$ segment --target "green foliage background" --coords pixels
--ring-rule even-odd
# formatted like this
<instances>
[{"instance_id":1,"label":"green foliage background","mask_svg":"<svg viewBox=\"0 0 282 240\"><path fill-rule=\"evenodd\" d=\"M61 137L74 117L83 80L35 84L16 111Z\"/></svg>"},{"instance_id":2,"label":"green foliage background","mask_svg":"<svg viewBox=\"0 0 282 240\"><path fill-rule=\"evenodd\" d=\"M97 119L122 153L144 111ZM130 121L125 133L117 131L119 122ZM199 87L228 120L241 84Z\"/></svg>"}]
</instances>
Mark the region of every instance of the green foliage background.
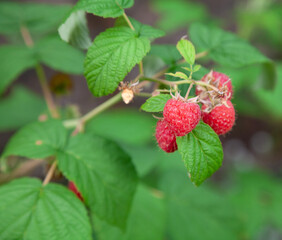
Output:
<instances>
[{"instance_id":1,"label":"green foliage background","mask_svg":"<svg viewBox=\"0 0 282 240\"><path fill-rule=\"evenodd\" d=\"M28 3L0 2L0 33L6 43L0 46L0 128L2 132L16 131L5 145L0 161L0 239L6 240L21 239L56 239L147 240L169 239L174 240L278 239L282 239L282 184L281 180L282 102L281 20L282 8L278 1L262 1L250 0L236 5L230 22L211 15L207 6L196 1L172 0L149 0L149 8L159 17L154 27L142 23L131 16L130 20L135 29L131 30L122 17L124 12L135 5L141 6L143 1L123 0L114 1L80 0L75 6ZM43 98L23 82L15 80L28 70L36 68L41 64L56 71L74 75L84 75L90 91L97 97L112 94L127 74L143 59L145 76L151 77L166 65L171 73L180 71L187 75L195 60L194 45L197 53L205 51L207 55L196 62L229 75L235 90L233 99L238 117L234 132L222 139L225 156L221 170L203 183L209 177L221 166L223 155L219 139L207 125L200 123L191 134L177 139L180 152L165 154L159 150L153 138L155 122L150 113L159 114L170 96L162 94L142 102L141 110L149 113L139 112L140 100L126 108L122 105L102 113L87 123L83 133L72 138L70 130L65 128L62 121L80 116L77 107L69 106L68 96L64 96L66 104L59 110L63 120L51 120ZM75 182L84 199L83 203L65 187L65 181L61 179L56 183L42 184L40 180L33 178L20 178L7 183L1 180L1 175L8 176L30 159L46 159L49 164L56 158L58 168L67 179ZM267 133L270 140L265 138L263 144L253 140L255 149L271 143L270 149L254 154L244 147L246 135L250 132L252 123L262 126L259 130ZM87 14L98 15L103 22L115 17L116 21L93 41L92 30L87 23ZM176 41L168 43L161 38L165 35L172 36L177 33L188 35L191 45L182 42L176 47ZM27 28L34 42L27 46L21 36ZM192 77L198 81L209 70L202 66ZM167 75L167 81L176 81L181 78ZM232 25L236 25L236 32L225 31ZM186 92L189 84L180 87L182 94ZM40 115L49 119L43 122L37 121ZM178 63L182 58L177 48L188 63ZM277 160L272 165L267 162L270 158ZM85 83L84 78L74 86ZM190 55L185 55L186 49L190 49ZM199 150L202 145L207 146L203 151Z\"/></svg>"}]
</instances>

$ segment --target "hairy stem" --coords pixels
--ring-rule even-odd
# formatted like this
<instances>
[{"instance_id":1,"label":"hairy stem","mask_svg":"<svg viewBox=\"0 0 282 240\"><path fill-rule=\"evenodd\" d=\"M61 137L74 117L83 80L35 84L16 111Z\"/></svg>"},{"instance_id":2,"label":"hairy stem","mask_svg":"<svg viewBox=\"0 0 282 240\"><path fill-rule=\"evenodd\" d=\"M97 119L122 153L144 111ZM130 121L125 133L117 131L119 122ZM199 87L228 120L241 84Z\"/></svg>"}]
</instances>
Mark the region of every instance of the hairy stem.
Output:
<instances>
[{"instance_id":1,"label":"hairy stem","mask_svg":"<svg viewBox=\"0 0 282 240\"><path fill-rule=\"evenodd\" d=\"M53 176L56 169L57 163L57 161L54 161L49 170L42 184L45 185L49 183Z\"/></svg>"},{"instance_id":2,"label":"hairy stem","mask_svg":"<svg viewBox=\"0 0 282 240\"><path fill-rule=\"evenodd\" d=\"M99 114L112 106L117 103L122 99L121 94L121 92L120 92L97 107L85 115L78 119L68 120L64 121L64 126L68 128L74 127L81 123L84 124L91 119Z\"/></svg>"}]
</instances>

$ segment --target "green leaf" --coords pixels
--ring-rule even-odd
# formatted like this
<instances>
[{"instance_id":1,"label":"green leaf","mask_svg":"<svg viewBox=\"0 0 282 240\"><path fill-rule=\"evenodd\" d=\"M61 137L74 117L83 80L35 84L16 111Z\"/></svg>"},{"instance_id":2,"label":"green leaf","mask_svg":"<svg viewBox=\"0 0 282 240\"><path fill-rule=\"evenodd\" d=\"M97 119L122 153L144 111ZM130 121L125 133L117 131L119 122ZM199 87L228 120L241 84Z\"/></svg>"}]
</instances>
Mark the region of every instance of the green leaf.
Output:
<instances>
[{"instance_id":1,"label":"green leaf","mask_svg":"<svg viewBox=\"0 0 282 240\"><path fill-rule=\"evenodd\" d=\"M43 113L44 110L46 110L46 105L44 100L40 97L27 89L23 87L18 86L13 89L9 96L0 100L0 130L12 130L20 127L38 119L38 116Z\"/></svg>"},{"instance_id":2,"label":"green leaf","mask_svg":"<svg viewBox=\"0 0 282 240\"><path fill-rule=\"evenodd\" d=\"M46 240L60 240L64 239L73 240L91 240L91 229L86 210L81 201L71 192L64 187L56 184L48 184L45 186L37 179L24 178L15 180L8 184L0 187L0 238L3 240L15 239Z\"/></svg>"},{"instance_id":3,"label":"green leaf","mask_svg":"<svg viewBox=\"0 0 282 240\"><path fill-rule=\"evenodd\" d=\"M138 146L126 145L122 145L122 148L129 154L136 169L139 177L141 177L145 176L150 173L153 169L157 167L162 160L163 162L164 156L162 153L156 145L150 146Z\"/></svg>"},{"instance_id":4,"label":"green leaf","mask_svg":"<svg viewBox=\"0 0 282 240\"><path fill-rule=\"evenodd\" d=\"M262 89L254 89L253 93L258 100L259 103L263 106L264 110L270 114L272 116L277 119L282 119L282 113L281 104L280 104L282 100L282 65L281 63L277 66L278 76L278 80L274 90L273 91L269 91Z\"/></svg>"},{"instance_id":5,"label":"green leaf","mask_svg":"<svg viewBox=\"0 0 282 240\"><path fill-rule=\"evenodd\" d=\"M220 168L223 160L223 151L221 143L218 136L206 123L200 122L196 128L191 132L187 135L182 137L177 137L177 141L178 149L181 155L185 165L187 169L192 182L197 186L198 186L202 183L216 171Z\"/></svg>"},{"instance_id":6,"label":"green leaf","mask_svg":"<svg viewBox=\"0 0 282 240\"><path fill-rule=\"evenodd\" d=\"M173 0L175 1L167 0L159 0L153 2L153 9L161 16L157 24L160 28L168 32L175 31L183 27L187 27L188 23L195 21L199 21L207 19L208 13L203 5L203 4L181 0Z\"/></svg>"},{"instance_id":7,"label":"green leaf","mask_svg":"<svg viewBox=\"0 0 282 240\"><path fill-rule=\"evenodd\" d=\"M171 95L169 94L159 94L159 95L152 97L146 100L146 101L141 107L142 110L148 112L162 112L166 103L170 98L171 100Z\"/></svg>"},{"instance_id":8,"label":"green leaf","mask_svg":"<svg viewBox=\"0 0 282 240\"><path fill-rule=\"evenodd\" d=\"M35 122L28 125L22 128L15 134L11 138L6 146L4 151L3 156L4 157L11 155L15 155L20 156L37 159L36 158L40 159L55 155L58 150L64 148L67 140L67 131L63 126L61 121L57 120L49 120L45 122Z\"/></svg>"},{"instance_id":9,"label":"green leaf","mask_svg":"<svg viewBox=\"0 0 282 240\"><path fill-rule=\"evenodd\" d=\"M129 16L130 21L134 28L137 34L150 39L154 39L156 38L163 37L165 34L165 32L161 30L155 28L149 25L143 24L136 20L130 17ZM115 26L128 26L128 24L123 17L121 17L117 19L115 23Z\"/></svg>"},{"instance_id":10,"label":"green leaf","mask_svg":"<svg viewBox=\"0 0 282 240\"><path fill-rule=\"evenodd\" d=\"M166 65L162 59L156 56L150 55L146 55L143 60L144 76L148 77L152 77L158 72L166 66Z\"/></svg>"},{"instance_id":11,"label":"green leaf","mask_svg":"<svg viewBox=\"0 0 282 240\"><path fill-rule=\"evenodd\" d=\"M99 16L104 17L110 17L114 18L120 16L124 13L124 9L132 7L134 3L134 0L102 0L104 1L98 0L79 0L77 4L75 5L74 10L84 10L88 12L88 13L92 13Z\"/></svg>"},{"instance_id":12,"label":"green leaf","mask_svg":"<svg viewBox=\"0 0 282 240\"><path fill-rule=\"evenodd\" d=\"M155 121L151 117L144 113L139 112L133 109L117 109L119 110L106 112L94 118L87 123L85 131L90 132L97 135L123 143L137 146L144 145L148 143L152 140L153 132L153 128Z\"/></svg>"},{"instance_id":13,"label":"green leaf","mask_svg":"<svg viewBox=\"0 0 282 240\"><path fill-rule=\"evenodd\" d=\"M201 65L195 65L193 69L193 72L196 72L200 70L201 69Z\"/></svg>"},{"instance_id":14,"label":"green leaf","mask_svg":"<svg viewBox=\"0 0 282 240\"><path fill-rule=\"evenodd\" d=\"M41 34L56 30L60 23L63 19L70 9L70 5L55 5L47 4L39 3L41 4L29 3L19 3L10 1L8 2L0 2L0 33L7 35L15 34L19 34L21 26L23 26L27 28L31 34Z\"/></svg>"},{"instance_id":15,"label":"green leaf","mask_svg":"<svg viewBox=\"0 0 282 240\"><path fill-rule=\"evenodd\" d=\"M34 46L29 48L25 46L15 45L8 45L0 47L0 73L2 77L0 83L0 96L4 91L14 79L24 71L35 66L39 62L43 63L52 68L68 73L79 74L83 73L83 68L84 54L80 51L70 46L57 37L50 37L40 41Z\"/></svg>"},{"instance_id":16,"label":"green leaf","mask_svg":"<svg viewBox=\"0 0 282 240\"><path fill-rule=\"evenodd\" d=\"M164 239L165 226L166 214L163 201L152 194L148 188L140 184L135 196L132 206L132 210L129 216L127 229L124 233L119 229L109 225L102 221L94 217L94 227L100 240L146 240L150 239L155 240L160 240Z\"/></svg>"},{"instance_id":17,"label":"green leaf","mask_svg":"<svg viewBox=\"0 0 282 240\"><path fill-rule=\"evenodd\" d=\"M235 184L233 188L229 188L227 199L227 201L231 202L233 207L240 215L240 216L244 221L246 229L245 234L248 239L255 239L260 231L262 231L267 225L273 225L282 231L282 219L281 215L282 189L281 181L271 176L265 172L256 170L252 171L247 171L243 173L236 173L233 180Z\"/></svg>"},{"instance_id":18,"label":"green leaf","mask_svg":"<svg viewBox=\"0 0 282 240\"><path fill-rule=\"evenodd\" d=\"M178 50L185 60L185 61L191 65L193 65L195 62L195 48L193 44L189 41L185 39L181 39L177 44L177 48Z\"/></svg>"},{"instance_id":19,"label":"green leaf","mask_svg":"<svg viewBox=\"0 0 282 240\"><path fill-rule=\"evenodd\" d=\"M44 39L37 43L35 47L36 51L38 55L39 61L54 69L68 73L79 74L83 74L83 68L84 54L80 51L70 46L58 37L51 37Z\"/></svg>"},{"instance_id":20,"label":"green leaf","mask_svg":"<svg viewBox=\"0 0 282 240\"><path fill-rule=\"evenodd\" d=\"M265 72L267 76L264 81L265 87L270 88L274 86L276 76L275 73L275 69L271 60L263 55L256 49L250 45L245 41L241 39L232 33L226 32L218 28L195 23L190 26L189 36L190 36L192 41L200 51L209 51L208 57L215 61L224 66L237 68L253 64L262 64L266 71Z\"/></svg>"},{"instance_id":21,"label":"green leaf","mask_svg":"<svg viewBox=\"0 0 282 240\"><path fill-rule=\"evenodd\" d=\"M225 239L235 240L239 239L243 234L239 218L229 202L221 195L220 195L213 190L204 186L196 189L187 179L186 174L181 171L170 171L162 176L160 183L160 186L166 197L167 210L168 218L167 227L169 239L177 240L190 239L221 240L227 240Z\"/></svg>"},{"instance_id":22,"label":"green leaf","mask_svg":"<svg viewBox=\"0 0 282 240\"><path fill-rule=\"evenodd\" d=\"M96 37L92 46L88 50L85 62L85 69L84 73L90 90L95 96L103 96L114 92L118 85L135 65L140 62L150 49L150 42L147 37L139 36L128 27L114 27L107 30Z\"/></svg>"},{"instance_id":23,"label":"green leaf","mask_svg":"<svg viewBox=\"0 0 282 240\"><path fill-rule=\"evenodd\" d=\"M171 65L176 64L177 61L181 59L181 56L177 50L176 46L174 45L165 44L161 45L157 45L155 44L154 46L153 44L150 52L149 55L151 55L159 57L167 64Z\"/></svg>"},{"instance_id":24,"label":"green leaf","mask_svg":"<svg viewBox=\"0 0 282 240\"><path fill-rule=\"evenodd\" d=\"M87 24L86 15L85 11L79 10L80 11L71 12L63 23L59 28L58 31L61 38L61 39L70 44L76 47L83 49L88 49L91 45L91 41Z\"/></svg>"},{"instance_id":25,"label":"green leaf","mask_svg":"<svg viewBox=\"0 0 282 240\"><path fill-rule=\"evenodd\" d=\"M58 164L59 168L68 179L74 182L81 193L86 203L95 214L100 218L123 229L125 228L127 219L137 184L137 175L129 156L118 146L114 142L90 135L81 134L71 138L65 148L57 153Z\"/></svg>"},{"instance_id":26,"label":"green leaf","mask_svg":"<svg viewBox=\"0 0 282 240\"><path fill-rule=\"evenodd\" d=\"M36 65L36 60L33 55L32 51L28 48L24 46L20 46L4 45L0 47L0 73L1 77L0 84L0 95L1 95L11 82L17 77L24 71Z\"/></svg>"}]
</instances>

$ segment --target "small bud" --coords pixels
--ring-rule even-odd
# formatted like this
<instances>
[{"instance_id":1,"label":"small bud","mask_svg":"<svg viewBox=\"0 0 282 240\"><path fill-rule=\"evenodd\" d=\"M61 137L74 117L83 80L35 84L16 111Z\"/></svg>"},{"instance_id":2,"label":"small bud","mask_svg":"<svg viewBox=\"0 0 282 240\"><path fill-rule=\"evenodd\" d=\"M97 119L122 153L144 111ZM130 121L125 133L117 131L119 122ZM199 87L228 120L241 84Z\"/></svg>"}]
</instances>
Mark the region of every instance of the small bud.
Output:
<instances>
[{"instance_id":1,"label":"small bud","mask_svg":"<svg viewBox=\"0 0 282 240\"><path fill-rule=\"evenodd\" d=\"M134 94L133 90L126 88L122 91L122 98L125 104L126 104L130 103L133 99L134 98Z\"/></svg>"}]
</instances>

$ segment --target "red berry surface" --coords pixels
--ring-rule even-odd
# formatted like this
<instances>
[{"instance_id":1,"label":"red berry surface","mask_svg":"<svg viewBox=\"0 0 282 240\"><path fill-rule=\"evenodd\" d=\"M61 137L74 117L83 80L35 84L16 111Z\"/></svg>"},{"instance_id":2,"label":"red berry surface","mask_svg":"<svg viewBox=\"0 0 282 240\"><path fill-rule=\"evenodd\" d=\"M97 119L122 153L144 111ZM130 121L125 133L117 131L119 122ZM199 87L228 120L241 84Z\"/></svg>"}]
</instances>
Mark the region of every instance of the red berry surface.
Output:
<instances>
[{"instance_id":1,"label":"red berry surface","mask_svg":"<svg viewBox=\"0 0 282 240\"><path fill-rule=\"evenodd\" d=\"M210 113L207 113L203 112L202 117L204 122L207 124L219 135L225 134L231 130L235 122L235 111L233 105L230 101L227 101L227 105L230 107L223 105L216 106ZM203 110L207 107L204 104L202 108Z\"/></svg>"},{"instance_id":2,"label":"red berry surface","mask_svg":"<svg viewBox=\"0 0 282 240\"><path fill-rule=\"evenodd\" d=\"M230 97L226 100L230 100L232 96L233 92L232 84L230 78L226 75L222 73L213 71L212 73L212 77L210 83L212 85L216 87L221 91L223 91L225 87L226 89L226 94ZM210 73L207 73L201 80L201 81L208 82L210 79ZM196 95L200 95L202 93L202 89L200 86L196 86Z\"/></svg>"},{"instance_id":3,"label":"red berry surface","mask_svg":"<svg viewBox=\"0 0 282 240\"><path fill-rule=\"evenodd\" d=\"M157 141L160 148L166 152L169 153L173 152L177 150L177 146L175 133L171 130L168 123L164 120L159 120L157 123L155 136Z\"/></svg>"},{"instance_id":4,"label":"red berry surface","mask_svg":"<svg viewBox=\"0 0 282 240\"><path fill-rule=\"evenodd\" d=\"M181 100L172 99L168 100L164 108L163 115L164 115L164 119L169 123L171 129L175 132L176 136L183 136L187 134L193 130L196 127L200 120L201 116L201 111L199 105L195 103L191 103L182 101L182 100Z\"/></svg>"},{"instance_id":5,"label":"red berry surface","mask_svg":"<svg viewBox=\"0 0 282 240\"><path fill-rule=\"evenodd\" d=\"M69 181L68 186L69 190L70 190L75 193L78 198L82 201L83 201L83 197L82 196L76 187L74 183L75 182Z\"/></svg>"}]
</instances>

